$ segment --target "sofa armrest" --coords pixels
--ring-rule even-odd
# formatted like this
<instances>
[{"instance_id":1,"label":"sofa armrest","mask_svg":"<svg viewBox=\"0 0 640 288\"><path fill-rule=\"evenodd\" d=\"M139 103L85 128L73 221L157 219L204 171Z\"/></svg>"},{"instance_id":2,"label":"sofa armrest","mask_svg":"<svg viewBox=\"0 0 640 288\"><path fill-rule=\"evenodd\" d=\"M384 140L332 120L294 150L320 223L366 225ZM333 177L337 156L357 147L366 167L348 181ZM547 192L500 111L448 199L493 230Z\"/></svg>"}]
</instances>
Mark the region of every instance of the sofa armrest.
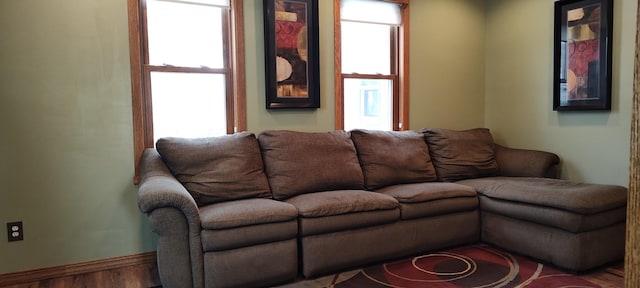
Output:
<instances>
[{"instance_id":1,"label":"sofa armrest","mask_svg":"<svg viewBox=\"0 0 640 288\"><path fill-rule=\"evenodd\" d=\"M560 160L558 155L549 152L532 150L511 148L495 144L495 157L498 164L500 176L529 177L559 178L559 166Z\"/></svg>"},{"instance_id":2,"label":"sofa armrest","mask_svg":"<svg viewBox=\"0 0 640 288\"><path fill-rule=\"evenodd\" d=\"M173 175L164 163L161 157L155 149L150 148L145 150L140 161L140 182L138 192L138 207L144 213L149 213L156 209L173 207L183 212L189 221L200 226L199 210L194 199L185 188Z\"/></svg>"},{"instance_id":3,"label":"sofa armrest","mask_svg":"<svg viewBox=\"0 0 640 288\"><path fill-rule=\"evenodd\" d=\"M156 150L151 148L145 150L140 161L140 181L138 189L138 208L148 216L151 227L158 236L157 246L158 266L162 283L165 287L204 287L203 256L201 242L201 222L198 207L194 199L180 182L173 176Z\"/></svg>"}]
</instances>

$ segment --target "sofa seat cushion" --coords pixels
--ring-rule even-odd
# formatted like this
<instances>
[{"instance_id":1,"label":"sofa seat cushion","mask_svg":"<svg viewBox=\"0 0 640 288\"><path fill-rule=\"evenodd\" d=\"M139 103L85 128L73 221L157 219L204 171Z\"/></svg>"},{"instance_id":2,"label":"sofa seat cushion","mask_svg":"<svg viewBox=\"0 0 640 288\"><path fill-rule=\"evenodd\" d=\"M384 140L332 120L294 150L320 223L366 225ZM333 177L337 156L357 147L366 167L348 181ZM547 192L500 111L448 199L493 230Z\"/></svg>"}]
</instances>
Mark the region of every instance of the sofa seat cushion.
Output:
<instances>
[{"instance_id":1,"label":"sofa seat cushion","mask_svg":"<svg viewBox=\"0 0 640 288\"><path fill-rule=\"evenodd\" d=\"M271 223L284 222L297 219L297 208L287 203L270 199L245 199L213 204L201 207L200 211L201 225L204 230L217 230L264 224Z\"/></svg>"},{"instance_id":2,"label":"sofa seat cushion","mask_svg":"<svg viewBox=\"0 0 640 288\"><path fill-rule=\"evenodd\" d=\"M481 210L517 219L562 229L573 233L577 233L599 229L619 223L624 222L626 217L626 188L614 185L605 185L578 183L564 180L541 178L499 177L492 177L483 179L464 180L456 183L472 186L477 189L480 196L480 204Z\"/></svg>"},{"instance_id":3,"label":"sofa seat cushion","mask_svg":"<svg viewBox=\"0 0 640 288\"><path fill-rule=\"evenodd\" d=\"M203 248L205 252L226 250L279 241L295 238L298 232L297 225L297 211L295 207L286 203L269 199L245 199L208 205L200 208L200 214L202 229L201 235Z\"/></svg>"},{"instance_id":4,"label":"sofa seat cushion","mask_svg":"<svg viewBox=\"0 0 640 288\"><path fill-rule=\"evenodd\" d=\"M274 199L282 200L300 194L324 191L348 189L364 189L364 177L357 156L356 150L348 132L342 131L320 132L301 132L280 130L262 132L258 137L266 172Z\"/></svg>"},{"instance_id":5,"label":"sofa seat cushion","mask_svg":"<svg viewBox=\"0 0 640 288\"><path fill-rule=\"evenodd\" d=\"M423 134L415 131L376 131L359 129L350 131L351 137L357 150L358 156L364 175L365 185L368 190L373 190L394 184L427 182L437 180L435 169L432 164L428 148Z\"/></svg>"},{"instance_id":6,"label":"sofa seat cushion","mask_svg":"<svg viewBox=\"0 0 640 288\"><path fill-rule=\"evenodd\" d=\"M468 186L453 183L435 182L427 183L402 184L390 186L376 190L376 192L394 197L400 204L401 215L402 219L411 219L445 214L478 209L478 201L475 189Z\"/></svg>"},{"instance_id":7,"label":"sofa seat cushion","mask_svg":"<svg viewBox=\"0 0 640 288\"><path fill-rule=\"evenodd\" d=\"M271 193L268 181L263 169L260 147L254 134L246 132L242 132L231 135L205 138L160 138L156 144L157 150L171 172L185 187L193 197L199 206L225 201L249 198L271 198Z\"/></svg>"},{"instance_id":8,"label":"sofa seat cushion","mask_svg":"<svg viewBox=\"0 0 640 288\"><path fill-rule=\"evenodd\" d=\"M286 202L291 204L298 209L299 219L299 228L301 236L306 236L383 224L397 221L400 217L400 212L398 206L398 202L391 196L373 192L361 190L338 190L334 191L321 192L299 195L286 200Z\"/></svg>"}]
</instances>

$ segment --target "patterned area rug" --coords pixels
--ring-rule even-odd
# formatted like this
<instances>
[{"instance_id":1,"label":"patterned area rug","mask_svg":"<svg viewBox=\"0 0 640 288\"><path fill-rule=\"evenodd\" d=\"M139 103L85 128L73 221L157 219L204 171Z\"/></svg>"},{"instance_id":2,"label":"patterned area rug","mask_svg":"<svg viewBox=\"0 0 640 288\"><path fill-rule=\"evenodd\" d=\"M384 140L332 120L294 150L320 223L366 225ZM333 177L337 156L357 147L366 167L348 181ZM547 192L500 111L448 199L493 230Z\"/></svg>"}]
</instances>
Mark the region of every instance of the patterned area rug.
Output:
<instances>
[{"instance_id":1,"label":"patterned area rug","mask_svg":"<svg viewBox=\"0 0 640 288\"><path fill-rule=\"evenodd\" d=\"M358 270L337 274L314 280L308 280L283 286L284 287L327 287L331 288L392 287L403 287L407 288L418 287L524 287L602 287L581 278L535 262L527 258L505 252L486 245L479 244L470 246L461 247L442 252L437 252L405 260L373 266Z\"/></svg>"}]
</instances>

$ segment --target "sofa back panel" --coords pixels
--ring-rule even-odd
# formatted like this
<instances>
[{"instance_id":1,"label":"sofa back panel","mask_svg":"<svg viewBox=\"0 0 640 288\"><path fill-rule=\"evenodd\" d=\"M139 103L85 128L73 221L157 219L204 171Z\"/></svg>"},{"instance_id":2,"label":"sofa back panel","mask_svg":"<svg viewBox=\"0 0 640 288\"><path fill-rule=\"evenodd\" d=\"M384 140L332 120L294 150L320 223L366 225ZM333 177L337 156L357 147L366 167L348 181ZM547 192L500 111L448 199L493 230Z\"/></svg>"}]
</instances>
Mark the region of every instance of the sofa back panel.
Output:
<instances>
[{"instance_id":1,"label":"sofa back panel","mask_svg":"<svg viewBox=\"0 0 640 288\"><path fill-rule=\"evenodd\" d=\"M494 147L496 160L498 164L500 176L523 177L534 177L559 178L559 164L560 160L558 155L550 152L525 149L510 148L496 144Z\"/></svg>"},{"instance_id":2,"label":"sofa back panel","mask_svg":"<svg viewBox=\"0 0 640 288\"><path fill-rule=\"evenodd\" d=\"M436 172L431 160L428 148L422 133L411 131L388 131L352 130L351 136L356 148L364 176L366 188L372 190L394 184L415 183L433 181L437 180Z\"/></svg>"},{"instance_id":3,"label":"sofa back panel","mask_svg":"<svg viewBox=\"0 0 640 288\"><path fill-rule=\"evenodd\" d=\"M488 129L482 128L461 131L457 131L445 129L423 129L422 131L425 135L433 163L436 169L437 176L440 181L454 181L463 179L476 178L488 176L494 176L498 174L498 166L495 159L494 144L493 139Z\"/></svg>"},{"instance_id":4,"label":"sofa back panel","mask_svg":"<svg viewBox=\"0 0 640 288\"><path fill-rule=\"evenodd\" d=\"M275 199L283 199L300 194L314 192L335 190L364 189L364 177L357 156L355 148L348 133L344 131L318 132L300 132L280 130L278 131L265 131L258 136L267 177Z\"/></svg>"},{"instance_id":5,"label":"sofa back panel","mask_svg":"<svg viewBox=\"0 0 640 288\"><path fill-rule=\"evenodd\" d=\"M156 148L169 169L191 194L199 206L225 201L257 197L266 198L271 197L268 181L263 169L263 164L258 143L255 134L244 132L232 135L206 138L162 138L157 141Z\"/></svg>"}]
</instances>

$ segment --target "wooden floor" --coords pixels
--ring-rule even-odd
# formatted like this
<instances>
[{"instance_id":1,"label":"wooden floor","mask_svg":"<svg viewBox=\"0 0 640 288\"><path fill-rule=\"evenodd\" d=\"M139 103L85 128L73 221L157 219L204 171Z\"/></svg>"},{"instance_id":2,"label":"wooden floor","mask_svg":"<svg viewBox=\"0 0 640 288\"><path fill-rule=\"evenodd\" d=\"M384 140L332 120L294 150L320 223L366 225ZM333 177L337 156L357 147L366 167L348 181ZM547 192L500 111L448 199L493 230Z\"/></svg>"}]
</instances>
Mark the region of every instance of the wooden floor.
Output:
<instances>
[{"instance_id":1,"label":"wooden floor","mask_svg":"<svg viewBox=\"0 0 640 288\"><path fill-rule=\"evenodd\" d=\"M6 286L2 286L2 288L88 288L113 287L136 288L161 287L159 279L155 265L139 265L125 268L108 270L84 274L50 279L35 282ZM623 274L623 264L621 263L579 276L593 283L600 285L605 288L620 288L624 287Z\"/></svg>"},{"instance_id":2,"label":"wooden floor","mask_svg":"<svg viewBox=\"0 0 640 288\"><path fill-rule=\"evenodd\" d=\"M600 269L594 272L583 275L581 277L595 284L597 284L605 288L624 288L624 263L618 263L610 266L606 268Z\"/></svg>"},{"instance_id":3,"label":"wooden floor","mask_svg":"<svg viewBox=\"0 0 640 288\"><path fill-rule=\"evenodd\" d=\"M1 288L95 288L110 287L136 288L161 287L156 265L154 264L148 264L144 265L140 265L83 274L72 276L68 276L49 279L34 282L5 286L1 286Z\"/></svg>"}]
</instances>

